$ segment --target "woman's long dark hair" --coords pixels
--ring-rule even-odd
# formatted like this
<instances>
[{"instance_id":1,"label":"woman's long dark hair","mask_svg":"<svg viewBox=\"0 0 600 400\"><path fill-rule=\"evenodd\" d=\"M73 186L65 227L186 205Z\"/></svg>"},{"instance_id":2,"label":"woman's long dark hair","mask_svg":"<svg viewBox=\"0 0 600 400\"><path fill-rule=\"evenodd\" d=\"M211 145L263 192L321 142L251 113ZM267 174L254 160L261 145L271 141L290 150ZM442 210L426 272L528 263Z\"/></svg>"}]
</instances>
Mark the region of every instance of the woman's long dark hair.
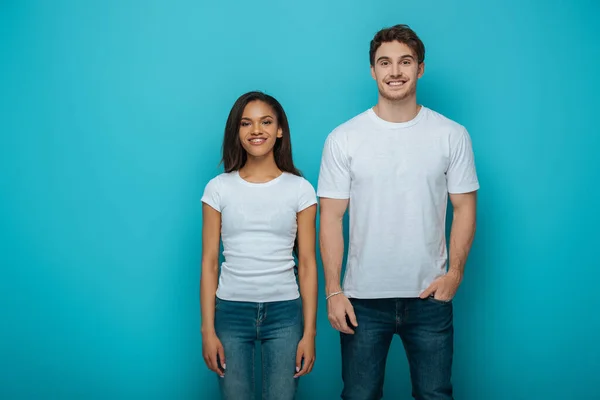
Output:
<instances>
[{"instance_id":1,"label":"woman's long dark hair","mask_svg":"<svg viewBox=\"0 0 600 400\"><path fill-rule=\"evenodd\" d=\"M302 176L301 172L294 165L292 154L292 148L288 120L284 110L280 103L273 97L262 92L257 91L253 91L244 94L237 99L230 112L226 123L222 148L222 162L226 173L241 169L247 161L247 155L239 140L239 130L241 121L245 107L252 101L261 101L267 104L272 108L276 115L278 125L282 130L282 137L277 139L273 149L275 162L277 166L281 171L290 173L298 176Z\"/></svg>"},{"instance_id":2,"label":"woman's long dark hair","mask_svg":"<svg viewBox=\"0 0 600 400\"><path fill-rule=\"evenodd\" d=\"M297 176L302 176L301 171L296 168L293 161L291 139L289 125L286 113L281 105L274 97L259 91L251 91L240 96L234 104L230 112L226 123L222 148L222 162L226 173L240 170L245 164L247 160L247 153L240 143L239 134L239 130L241 121L245 107L252 101L261 101L267 104L272 108L276 115L277 122L282 131L282 138L277 138L273 149L275 162L277 166L281 171L293 174ZM298 257L298 241L296 236L294 243L293 252L296 257ZM297 277L297 265L294 269Z\"/></svg>"}]
</instances>

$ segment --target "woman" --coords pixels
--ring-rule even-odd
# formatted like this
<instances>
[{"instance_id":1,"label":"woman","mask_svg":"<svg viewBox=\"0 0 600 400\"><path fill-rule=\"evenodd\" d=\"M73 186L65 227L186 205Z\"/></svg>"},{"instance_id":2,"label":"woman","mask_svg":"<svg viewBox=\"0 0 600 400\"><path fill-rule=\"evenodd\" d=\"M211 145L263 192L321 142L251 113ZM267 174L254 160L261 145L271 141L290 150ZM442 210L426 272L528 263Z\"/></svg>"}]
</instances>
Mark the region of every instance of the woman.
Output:
<instances>
[{"instance_id":1,"label":"woman","mask_svg":"<svg viewBox=\"0 0 600 400\"><path fill-rule=\"evenodd\" d=\"M203 354L207 366L221 377L219 381L223 399L253 399L255 389L255 341L260 341L263 380L262 399L294 399L299 377L311 372L315 358L316 313L317 305L317 275L315 249L316 194L311 184L303 177L293 164L289 126L285 112L277 99L260 92L250 92L241 96L233 106L226 123L222 152L225 172L212 179L206 186L203 198L203 231L201 297ZM224 261L219 275L219 259L220 239L222 239ZM298 257L297 280L295 273L294 251Z\"/></svg>"}]
</instances>

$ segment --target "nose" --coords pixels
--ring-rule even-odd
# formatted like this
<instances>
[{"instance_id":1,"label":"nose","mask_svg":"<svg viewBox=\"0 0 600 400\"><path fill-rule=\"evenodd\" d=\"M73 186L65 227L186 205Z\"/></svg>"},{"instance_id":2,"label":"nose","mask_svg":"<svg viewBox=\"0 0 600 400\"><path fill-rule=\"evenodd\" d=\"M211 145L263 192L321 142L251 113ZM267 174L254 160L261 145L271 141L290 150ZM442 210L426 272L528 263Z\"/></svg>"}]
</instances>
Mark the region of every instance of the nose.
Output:
<instances>
[{"instance_id":1,"label":"nose","mask_svg":"<svg viewBox=\"0 0 600 400\"><path fill-rule=\"evenodd\" d=\"M399 65L395 63L392 66L392 75L395 76L399 76L400 74L400 65Z\"/></svg>"},{"instance_id":2,"label":"nose","mask_svg":"<svg viewBox=\"0 0 600 400\"><path fill-rule=\"evenodd\" d=\"M251 134L255 136L259 135L260 133L260 123L256 123L252 125L252 130Z\"/></svg>"}]
</instances>

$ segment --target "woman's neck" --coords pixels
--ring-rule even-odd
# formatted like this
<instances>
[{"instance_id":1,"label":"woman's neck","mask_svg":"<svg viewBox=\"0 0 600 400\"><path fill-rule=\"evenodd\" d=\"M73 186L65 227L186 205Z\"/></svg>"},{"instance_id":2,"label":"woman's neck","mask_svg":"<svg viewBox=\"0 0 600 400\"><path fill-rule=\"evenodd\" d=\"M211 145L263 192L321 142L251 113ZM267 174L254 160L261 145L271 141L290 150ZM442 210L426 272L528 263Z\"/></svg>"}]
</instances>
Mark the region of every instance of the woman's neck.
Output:
<instances>
[{"instance_id":1,"label":"woman's neck","mask_svg":"<svg viewBox=\"0 0 600 400\"><path fill-rule=\"evenodd\" d=\"M262 157L248 157L248 158L245 164L239 171L239 175L245 180L255 183L262 183L267 182L276 178L282 174L282 171L276 165L272 152L270 156Z\"/></svg>"}]
</instances>

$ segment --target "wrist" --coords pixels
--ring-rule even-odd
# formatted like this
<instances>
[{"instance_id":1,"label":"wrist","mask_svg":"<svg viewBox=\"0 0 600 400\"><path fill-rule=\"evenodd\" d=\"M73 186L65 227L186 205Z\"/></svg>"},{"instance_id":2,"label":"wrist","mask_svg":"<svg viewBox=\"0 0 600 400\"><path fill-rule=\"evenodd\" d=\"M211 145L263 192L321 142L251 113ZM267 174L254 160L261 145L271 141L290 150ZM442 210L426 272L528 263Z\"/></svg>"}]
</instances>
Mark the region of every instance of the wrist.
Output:
<instances>
[{"instance_id":1,"label":"wrist","mask_svg":"<svg viewBox=\"0 0 600 400\"><path fill-rule=\"evenodd\" d=\"M207 327L202 326L201 330L201 334L204 336L209 336L216 335L216 332L213 325L211 328L211 326Z\"/></svg>"},{"instance_id":2,"label":"wrist","mask_svg":"<svg viewBox=\"0 0 600 400\"><path fill-rule=\"evenodd\" d=\"M343 291L341 287L342 286L336 285L338 286L334 286L326 287L325 293L326 297L334 293Z\"/></svg>"},{"instance_id":3,"label":"wrist","mask_svg":"<svg viewBox=\"0 0 600 400\"><path fill-rule=\"evenodd\" d=\"M457 280L461 281L464 273L462 269L458 267L450 267L448 270L447 274L448 274L455 277Z\"/></svg>"},{"instance_id":4,"label":"wrist","mask_svg":"<svg viewBox=\"0 0 600 400\"><path fill-rule=\"evenodd\" d=\"M315 338L316 336L316 329L312 328L308 328L310 329L305 329L303 333L303 337L308 338Z\"/></svg>"},{"instance_id":5,"label":"wrist","mask_svg":"<svg viewBox=\"0 0 600 400\"><path fill-rule=\"evenodd\" d=\"M327 301L332 298L336 296L343 295L344 295L343 289L338 291L332 292L327 295L325 299Z\"/></svg>"}]
</instances>

